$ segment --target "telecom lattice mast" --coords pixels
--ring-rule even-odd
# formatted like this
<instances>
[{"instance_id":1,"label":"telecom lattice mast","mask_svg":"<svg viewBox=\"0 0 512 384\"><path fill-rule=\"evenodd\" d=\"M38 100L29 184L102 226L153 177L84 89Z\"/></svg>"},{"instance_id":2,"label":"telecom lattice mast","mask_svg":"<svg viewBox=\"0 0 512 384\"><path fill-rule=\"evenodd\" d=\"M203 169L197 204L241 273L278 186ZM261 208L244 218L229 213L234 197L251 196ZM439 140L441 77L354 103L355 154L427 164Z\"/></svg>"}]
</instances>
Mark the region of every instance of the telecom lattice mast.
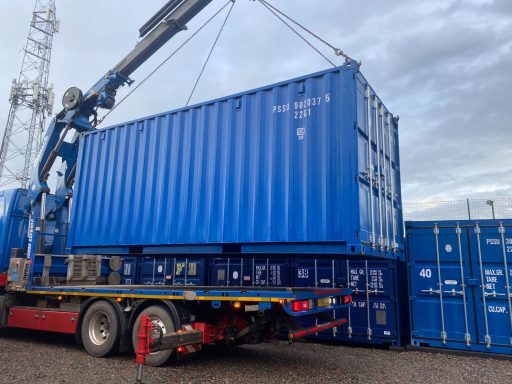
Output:
<instances>
[{"instance_id":1,"label":"telecom lattice mast","mask_svg":"<svg viewBox=\"0 0 512 384\"><path fill-rule=\"evenodd\" d=\"M0 187L27 187L33 163L40 146L46 117L52 114L54 98L53 85L48 85L48 81L53 35L59 31L59 22L56 18L55 0L36 0L26 44L24 48L23 60L18 79L13 79L9 101L11 103L6 126L0 150Z\"/></svg>"}]
</instances>

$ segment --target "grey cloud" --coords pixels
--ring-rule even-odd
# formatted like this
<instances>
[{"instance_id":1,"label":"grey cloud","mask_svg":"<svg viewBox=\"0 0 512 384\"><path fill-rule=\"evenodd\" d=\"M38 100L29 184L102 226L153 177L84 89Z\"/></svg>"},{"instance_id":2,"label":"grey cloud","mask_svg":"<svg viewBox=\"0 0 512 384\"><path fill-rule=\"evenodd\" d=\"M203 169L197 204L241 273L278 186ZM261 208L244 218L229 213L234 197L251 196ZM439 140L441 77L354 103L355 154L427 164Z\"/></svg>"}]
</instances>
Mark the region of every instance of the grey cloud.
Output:
<instances>
[{"instance_id":1,"label":"grey cloud","mask_svg":"<svg viewBox=\"0 0 512 384\"><path fill-rule=\"evenodd\" d=\"M391 2L383 0L364 2L321 0L270 0L277 6L355 58L363 61L362 71L390 110L400 116L402 178L405 201L478 197L512 196L512 168L506 160L512 158L512 100L510 94L512 87L512 2L508 0L480 1L454 0L411 1L401 0ZM256 2L239 0L192 102L214 98L326 68L328 64L275 19ZM140 1L124 0L74 2L57 0L59 16L62 20L62 33L56 37L51 77L60 96L71 84L86 88L120 60L137 41L137 28L162 4L163 0ZM221 21L217 20L107 118L106 125L183 106ZM12 52L1 57L0 101L0 125L5 121L8 91L11 78L16 75L21 59L18 52L24 41L32 5L27 2L1 2L0 10L6 17L6 28L11 33L0 32L3 52ZM133 75L137 82L174 49L224 1L214 0L206 12L190 23L190 30L178 36ZM341 63L328 48L321 46L322 52Z\"/></svg>"}]
</instances>

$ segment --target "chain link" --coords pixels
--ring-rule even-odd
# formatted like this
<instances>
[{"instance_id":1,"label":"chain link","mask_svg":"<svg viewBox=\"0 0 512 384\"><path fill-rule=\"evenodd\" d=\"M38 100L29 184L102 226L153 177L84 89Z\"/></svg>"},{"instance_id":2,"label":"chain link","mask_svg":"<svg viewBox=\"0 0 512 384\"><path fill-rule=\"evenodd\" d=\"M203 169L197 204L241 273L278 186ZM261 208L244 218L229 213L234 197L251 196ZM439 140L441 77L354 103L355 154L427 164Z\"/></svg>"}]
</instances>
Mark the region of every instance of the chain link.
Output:
<instances>
[{"instance_id":1,"label":"chain link","mask_svg":"<svg viewBox=\"0 0 512 384\"><path fill-rule=\"evenodd\" d=\"M208 62L221 34L226 24L228 18L234 6L235 0L228 0L219 10L202 25L184 42L166 58L153 70L146 76L110 110L97 121L94 125L95 128L120 105L151 77L164 65L182 49L202 30L215 18L231 3L232 5L225 19L210 51L193 88L186 104L187 106L192 97ZM264 0L258 0L264 7L276 17L301 39L322 57L332 66L336 68L336 64L332 61L294 28L283 18L285 18L305 31L330 48L334 50L335 54L342 57L347 61L354 60L340 49L335 47L331 44L275 7Z\"/></svg>"},{"instance_id":2,"label":"chain link","mask_svg":"<svg viewBox=\"0 0 512 384\"><path fill-rule=\"evenodd\" d=\"M317 48L304 37L295 29L280 16L279 15L276 11L275 12L272 6L271 6L263 0L258 0L261 4L275 16L282 22L293 32L302 40L314 50L329 63L334 67L336 67L336 64L335 64L325 55Z\"/></svg>"},{"instance_id":3,"label":"chain link","mask_svg":"<svg viewBox=\"0 0 512 384\"><path fill-rule=\"evenodd\" d=\"M208 62L224 29L226 24L235 4L235 0L231 0L232 2L231 8L229 10L220 29L212 46L209 52L201 70L192 89L185 106L188 107L188 106L193 95L202 76Z\"/></svg>"},{"instance_id":4,"label":"chain link","mask_svg":"<svg viewBox=\"0 0 512 384\"><path fill-rule=\"evenodd\" d=\"M269 3L265 0L257 0L261 3L269 9L269 8L278 13L302 29L333 50L336 55L343 57L347 61L353 61L353 59L349 56L342 50L334 46L316 34L306 27L302 25ZM283 22L285 21L280 18Z\"/></svg>"}]
</instances>

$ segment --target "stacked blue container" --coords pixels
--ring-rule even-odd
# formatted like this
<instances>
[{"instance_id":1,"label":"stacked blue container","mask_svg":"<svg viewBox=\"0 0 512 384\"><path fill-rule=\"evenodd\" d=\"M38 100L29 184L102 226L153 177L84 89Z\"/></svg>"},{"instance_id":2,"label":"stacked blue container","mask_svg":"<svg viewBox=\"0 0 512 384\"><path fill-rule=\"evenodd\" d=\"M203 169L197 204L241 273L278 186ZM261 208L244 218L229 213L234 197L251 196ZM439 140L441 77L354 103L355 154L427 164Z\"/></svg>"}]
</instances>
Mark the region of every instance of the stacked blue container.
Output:
<instances>
[{"instance_id":1,"label":"stacked blue container","mask_svg":"<svg viewBox=\"0 0 512 384\"><path fill-rule=\"evenodd\" d=\"M347 343L368 344L388 346L401 346L407 332L407 300L405 279L405 263L401 261L381 260L370 259L362 257L351 257L342 259L310 259L296 258L293 264L295 273L294 279L295 285L314 287L345 286L353 290L353 305L347 312L334 314L336 318L345 318L349 321L344 327L327 332L322 332L315 335L315 339ZM309 326L314 322L322 322L318 319L312 319L304 324Z\"/></svg>"},{"instance_id":2,"label":"stacked blue container","mask_svg":"<svg viewBox=\"0 0 512 384\"><path fill-rule=\"evenodd\" d=\"M376 344L390 346L401 346L407 332L407 299L405 279L405 263L401 261L353 260L348 258L342 265L342 275L346 276L347 286L353 290L353 305L345 316L348 320L345 331L340 337L341 341Z\"/></svg>"},{"instance_id":3,"label":"stacked blue container","mask_svg":"<svg viewBox=\"0 0 512 384\"><path fill-rule=\"evenodd\" d=\"M174 285L178 284L252 286L307 286L332 287L344 283L346 258L357 260L370 255L378 259L397 260L403 256L403 247L398 134L398 119L391 114L360 72L358 63L351 61L339 67L174 111L168 112L85 134L80 144L71 223L67 247L72 254L124 255L137 258L137 275L122 278L124 282ZM386 293L372 292L370 301L356 301L351 317L352 339L395 343L400 336L396 300L396 266L379 264L386 287ZM371 327L361 311L363 303L370 305ZM375 332L375 337L367 338L367 328Z\"/></svg>"},{"instance_id":4,"label":"stacked blue container","mask_svg":"<svg viewBox=\"0 0 512 384\"><path fill-rule=\"evenodd\" d=\"M29 204L26 190L20 189L0 191L0 273L7 272L9 267L10 249L25 247L27 242L26 241L28 214L27 208Z\"/></svg>"},{"instance_id":5,"label":"stacked blue container","mask_svg":"<svg viewBox=\"0 0 512 384\"><path fill-rule=\"evenodd\" d=\"M508 354L512 354L512 302L510 284L512 280L512 220L484 220L472 221L406 222L408 252L409 286L411 318L411 345Z\"/></svg>"}]
</instances>

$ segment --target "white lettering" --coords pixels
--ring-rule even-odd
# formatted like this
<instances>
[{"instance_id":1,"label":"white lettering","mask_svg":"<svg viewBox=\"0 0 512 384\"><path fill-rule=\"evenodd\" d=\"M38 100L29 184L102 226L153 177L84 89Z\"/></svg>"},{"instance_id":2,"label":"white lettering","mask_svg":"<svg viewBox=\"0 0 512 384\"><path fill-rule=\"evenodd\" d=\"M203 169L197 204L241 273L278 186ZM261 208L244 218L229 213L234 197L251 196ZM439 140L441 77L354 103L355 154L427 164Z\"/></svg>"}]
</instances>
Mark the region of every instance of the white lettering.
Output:
<instances>
[{"instance_id":1,"label":"white lettering","mask_svg":"<svg viewBox=\"0 0 512 384\"><path fill-rule=\"evenodd\" d=\"M281 113L288 112L290 109L290 103L286 103L288 104L281 104L273 105L272 108L272 112L275 113Z\"/></svg>"},{"instance_id":2,"label":"white lettering","mask_svg":"<svg viewBox=\"0 0 512 384\"><path fill-rule=\"evenodd\" d=\"M308 278L309 274L309 270L306 268L300 268L297 270L297 274L298 278Z\"/></svg>"},{"instance_id":3,"label":"white lettering","mask_svg":"<svg viewBox=\"0 0 512 384\"><path fill-rule=\"evenodd\" d=\"M484 272L485 275L488 276L503 276L503 270L499 269L485 269Z\"/></svg>"},{"instance_id":4,"label":"white lettering","mask_svg":"<svg viewBox=\"0 0 512 384\"><path fill-rule=\"evenodd\" d=\"M421 269L419 275L424 278L430 278L432 277L432 273L431 269Z\"/></svg>"},{"instance_id":5,"label":"white lettering","mask_svg":"<svg viewBox=\"0 0 512 384\"><path fill-rule=\"evenodd\" d=\"M302 100L298 100L293 102L294 115L294 119L304 119L309 117L312 115L312 111L322 104L322 102L326 103L330 103L331 99L331 93L326 93L319 96L313 97L309 97ZM281 113L285 113L290 111L291 107L291 103L284 104L278 104L272 105L272 114Z\"/></svg>"},{"instance_id":6,"label":"white lettering","mask_svg":"<svg viewBox=\"0 0 512 384\"><path fill-rule=\"evenodd\" d=\"M508 312L506 312L506 307L504 306L499 306L489 305L488 308L488 312L493 313L500 313L504 314Z\"/></svg>"}]
</instances>

